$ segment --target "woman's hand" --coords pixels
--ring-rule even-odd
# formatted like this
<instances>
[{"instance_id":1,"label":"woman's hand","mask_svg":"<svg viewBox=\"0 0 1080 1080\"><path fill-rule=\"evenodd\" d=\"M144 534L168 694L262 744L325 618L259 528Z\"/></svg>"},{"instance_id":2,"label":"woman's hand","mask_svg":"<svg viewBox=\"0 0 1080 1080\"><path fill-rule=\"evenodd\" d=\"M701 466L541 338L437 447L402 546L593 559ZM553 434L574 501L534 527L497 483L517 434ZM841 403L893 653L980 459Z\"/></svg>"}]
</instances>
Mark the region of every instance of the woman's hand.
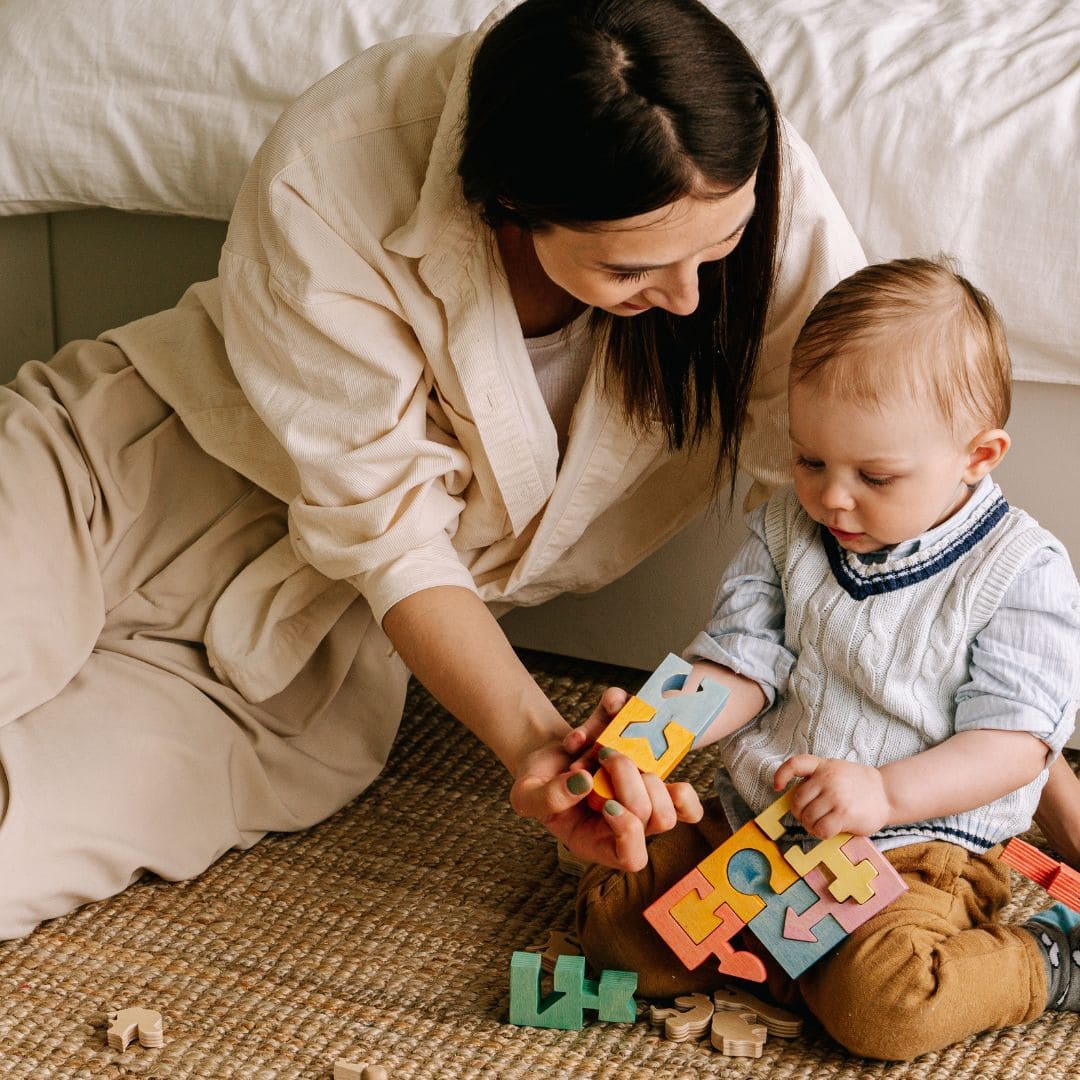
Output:
<instances>
[{"instance_id":1,"label":"woman's hand","mask_svg":"<svg viewBox=\"0 0 1080 1080\"><path fill-rule=\"evenodd\" d=\"M889 822L891 809L882 773L876 768L854 762L802 754L789 759L782 764L774 776L774 788L782 792L794 778L804 778L792 792L791 811L807 832L816 837L826 839L844 831L865 836L872 835Z\"/></svg>"},{"instance_id":2,"label":"woman's hand","mask_svg":"<svg viewBox=\"0 0 1080 1080\"><path fill-rule=\"evenodd\" d=\"M520 766L510 794L511 805L518 814L538 820L578 857L628 871L640 870L647 864L646 837L672 828L678 820L698 821L704 812L694 787L685 783L666 784L655 775L641 773L630 759L616 752L605 756L604 763L616 798L607 801L601 813L593 810L586 799L593 786L590 765L595 765L594 741L625 703L629 695L616 688L608 688L589 720L560 739L531 752Z\"/></svg>"}]
</instances>

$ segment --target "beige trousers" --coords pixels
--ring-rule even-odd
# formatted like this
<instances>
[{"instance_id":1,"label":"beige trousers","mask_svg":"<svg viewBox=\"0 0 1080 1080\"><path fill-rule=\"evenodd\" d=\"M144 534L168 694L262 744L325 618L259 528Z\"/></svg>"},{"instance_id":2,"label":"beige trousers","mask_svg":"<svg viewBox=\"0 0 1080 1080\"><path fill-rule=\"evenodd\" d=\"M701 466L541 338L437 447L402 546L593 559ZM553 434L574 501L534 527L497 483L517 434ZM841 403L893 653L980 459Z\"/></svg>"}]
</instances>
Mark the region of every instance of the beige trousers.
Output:
<instances>
[{"instance_id":1,"label":"beige trousers","mask_svg":"<svg viewBox=\"0 0 1080 1080\"><path fill-rule=\"evenodd\" d=\"M909 890L843 940L839 946L793 982L748 930L739 933L737 947L757 954L766 966L768 992L782 1004L805 1006L848 1051L870 1058L902 1061L944 1048L975 1033L1029 1021L1045 1011L1047 988L1043 960L1033 935L997 918L1010 899L1009 872L995 849L980 857L948 842L917 843L886 852ZM645 996L667 997L690 992L708 992L731 981L710 961L689 972L645 920L641 912L731 835L718 799L710 799L702 823L680 826L650 842L650 864L640 873L626 874L595 865L582 877L577 898L577 930L586 955L597 970L611 968L637 971L639 991Z\"/></svg>"},{"instance_id":2,"label":"beige trousers","mask_svg":"<svg viewBox=\"0 0 1080 1080\"><path fill-rule=\"evenodd\" d=\"M200 450L178 419L112 345L81 341L63 349L49 364L28 364L0 394L0 939L26 935L42 920L120 891L147 870L171 880L195 876L229 848L250 846L268 831L301 829L323 819L363 790L385 763L404 700L407 674L359 596L323 640L304 669L279 695L255 705L214 675L202 639L214 602L240 569L286 533L285 506Z\"/></svg>"}]
</instances>

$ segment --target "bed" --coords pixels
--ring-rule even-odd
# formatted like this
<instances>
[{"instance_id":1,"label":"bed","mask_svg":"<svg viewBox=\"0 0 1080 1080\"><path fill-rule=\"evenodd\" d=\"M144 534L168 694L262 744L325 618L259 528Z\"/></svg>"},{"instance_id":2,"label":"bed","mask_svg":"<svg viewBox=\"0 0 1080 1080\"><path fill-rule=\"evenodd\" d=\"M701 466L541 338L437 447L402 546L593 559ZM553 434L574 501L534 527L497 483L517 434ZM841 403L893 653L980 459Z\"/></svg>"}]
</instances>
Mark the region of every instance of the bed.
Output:
<instances>
[{"instance_id":1,"label":"bed","mask_svg":"<svg viewBox=\"0 0 1080 1080\"><path fill-rule=\"evenodd\" d=\"M1080 441L1070 435L1080 407L1080 82L1080 11L1072 0L926 0L903 6L880 0L707 0L752 48L775 87L783 110L812 146L871 259L946 252L995 300L1007 319L1016 372L1013 449L999 474L1007 492L1080 553L1080 513L1069 482L1080 470ZM188 4L10 0L0 7L0 270L0 379L25 360L45 358L67 339L90 335L174 303L189 282L213 276L226 220L248 161L283 106L319 77L375 41L415 32L458 32L479 24L491 0L312 0L296 6L277 0L193 0ZM647 669L689 640L707 613L717 572L741 534L741 521L705 515L624 579L588 597L568 597L505 617L508 634L519 645Z\"/></svg>"}]
</instances>

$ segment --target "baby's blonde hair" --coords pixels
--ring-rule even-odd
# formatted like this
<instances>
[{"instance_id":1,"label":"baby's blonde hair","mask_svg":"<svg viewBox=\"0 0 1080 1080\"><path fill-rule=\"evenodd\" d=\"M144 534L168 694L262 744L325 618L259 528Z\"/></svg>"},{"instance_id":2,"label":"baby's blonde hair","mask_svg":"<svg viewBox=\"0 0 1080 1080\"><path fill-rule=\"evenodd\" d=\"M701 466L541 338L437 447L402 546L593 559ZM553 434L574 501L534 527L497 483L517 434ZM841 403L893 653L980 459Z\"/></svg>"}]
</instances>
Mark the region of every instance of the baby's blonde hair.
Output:
<instances>
[{"instance_id":1,"label":"baby's blonde hair","mask_svg":"<svg viewBox=\"0 0 1080 1080\"><path fill-rule=\"evenodd\" d=\"M954 431L971 422L981 428L1005 426L1011 407L1011 364L1003 323L989 299L942 258L935 260L908 258L865 267L837 284L815 306L794 344L791 368L791 383L811 382L824 393L849 401L876 406L900 391L913 400L930 399Z\"/></svg>"}]
</instances>

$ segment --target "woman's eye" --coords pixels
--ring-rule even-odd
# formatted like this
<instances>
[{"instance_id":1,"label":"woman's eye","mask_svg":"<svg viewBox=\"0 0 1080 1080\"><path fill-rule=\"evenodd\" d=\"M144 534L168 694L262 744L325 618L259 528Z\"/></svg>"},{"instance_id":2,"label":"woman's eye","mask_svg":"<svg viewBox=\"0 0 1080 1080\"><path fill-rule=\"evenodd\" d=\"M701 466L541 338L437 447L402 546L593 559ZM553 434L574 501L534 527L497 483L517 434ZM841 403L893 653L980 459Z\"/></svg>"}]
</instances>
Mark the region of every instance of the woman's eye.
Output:
<instances>
[{"instance_id":1,"label":"woman's eye","mask_svg":"<svg viewBox=\"0 0 1080 1080\"><path fill-rule=\"evenodd\" d=\"M647 276L647 271L642 270L637 271L615 272L617 271L610 272L610 277L617 281L624 282L630 282L640 280Z\"/></svg>"}]
</instances>

